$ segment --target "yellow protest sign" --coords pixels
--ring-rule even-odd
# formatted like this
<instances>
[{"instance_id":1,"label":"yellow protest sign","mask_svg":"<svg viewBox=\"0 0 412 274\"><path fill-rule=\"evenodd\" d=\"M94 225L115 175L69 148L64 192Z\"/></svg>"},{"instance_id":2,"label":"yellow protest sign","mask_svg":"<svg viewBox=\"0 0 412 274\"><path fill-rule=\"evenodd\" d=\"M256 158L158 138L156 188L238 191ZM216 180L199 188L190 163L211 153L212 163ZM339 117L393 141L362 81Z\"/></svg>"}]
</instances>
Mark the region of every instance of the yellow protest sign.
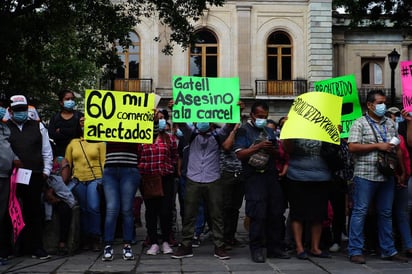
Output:
<instances>
[{"instance_id":1,"label":"yellow protest sign","mask_svg":"<svg viewBox=\"0 0 412 274\"><path fill-rule=\"evenodd\" d=\"M88 89L85 94L85 115L84 136L86 140L111 141L117 142L140 143L153 143L154 102L156 96L152 93L126 92L119 91L95 90Z\"/></svg>"},{"instance_id":2,"label":"yellow protest sign","mask_svg":"<svg viewBox=\"0 0 412 274\"><path fill-rule=\"evenodd\" d=\"M280 139L293 139L297 138L319 140L331 143L338 144L340 143L340 134L338 128L340 123L342 103L342 97L322 92L309 92L296 97L289 111L287 120L282 128L281 132Z\"/></svg>"}]
</instances>

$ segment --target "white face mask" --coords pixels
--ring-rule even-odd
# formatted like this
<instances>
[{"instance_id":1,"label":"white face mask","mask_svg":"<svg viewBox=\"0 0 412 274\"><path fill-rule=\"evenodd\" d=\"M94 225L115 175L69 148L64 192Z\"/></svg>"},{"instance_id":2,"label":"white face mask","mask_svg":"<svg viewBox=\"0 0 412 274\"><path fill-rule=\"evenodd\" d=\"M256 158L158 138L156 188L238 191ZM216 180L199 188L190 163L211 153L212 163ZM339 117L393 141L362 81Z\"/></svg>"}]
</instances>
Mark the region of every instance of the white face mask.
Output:
<instances>
[{"instance_id":1,"label":"white face mask","mask_svg":"<svg viewBox=\"0 0 412 274\"><path fill-rule=\"evenodd\" d=\"M262 128L266 126L267 124L267 119L257 118L256 118L255 122L255 126L258 128Z\"/></svg>"},{"instance_id":2,"label":"white face mask","mask_svg":"<svg viewBox=\"0 0 412 274\"><path fill-rule=\"evenodd\" d=\"M386 105L383 103L379 104L376 104L374 112L378 117L383 117L386 112Z\"/></svg>"}]
</instances>

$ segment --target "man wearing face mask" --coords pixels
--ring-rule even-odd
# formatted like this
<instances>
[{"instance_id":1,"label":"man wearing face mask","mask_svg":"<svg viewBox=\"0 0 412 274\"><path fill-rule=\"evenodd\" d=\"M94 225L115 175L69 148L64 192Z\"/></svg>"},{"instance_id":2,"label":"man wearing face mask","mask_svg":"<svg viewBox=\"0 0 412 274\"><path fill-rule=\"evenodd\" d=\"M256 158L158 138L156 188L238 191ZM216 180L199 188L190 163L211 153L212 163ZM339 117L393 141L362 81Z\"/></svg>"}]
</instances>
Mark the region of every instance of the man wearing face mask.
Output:
<instances>
[{"instance_id":1,"label":"man wearing face mask","mask_svg":"<svg viewBox=\"0 0 412 274\"><path fill-rule=\"evenodd\" d=\"M354 162L354 185L353 206L349 231L349 239L348 248L349 258L351 262L359 264L365 264L365 258L363 254L364 240L363 232L366 214L371 201L375 197L378 225L377 225L381 258L385 260L391 260L401 262L407 262L407 259L399 254L395 247L392 232L392 208L394 196L395 179L394 176L385 176L379 172L377 165L378 157L378 151L390 152L395 149L398 157L398 161L402 162L402 154L399 147L389 142L393 137L398 137L398 133L394 122L385 116L386 110L386 95L380 90L372 90L367 95L367 113L355 121L350 129L348 142L349 146L349 151L352 153ZM404 173L399 176L404 178Z\"/></svg>"},{"instance_id":2,"label":"man wearing face mask","mask_svg":"<svg viewBox=\"0 0 412 274\"><path fill-rule=\"evenodd\" d=\"M261 263L265 262L264 248L266 246L268 258L273 258L290 259L289 255L281 249L283 227L284 197L278 177L278 173L275 167L275 157L278 157L278 151L276 137L274 131L270 128L266 126L269 112L269 107L265 101L257 101L251 106L250 120L240 128L237 134L234 147L237 157L241 160L245 178L246 215L250 218L249 241L249 246L252 260L257 263ZM263 152L269 158L264 166L256 166L251 159L257 153Z\"/></svg>"},{"instance_id":3,"label":"man wearing face mask","mask_svg":"<svg viewBox=\"0 0 412 274\"><path fill-rule=\"evenodd\" d=\"M178 124L183 133L185 140L189 145L186 179L185 209L183 221L182 239L181 246L173 253L172 258L177 259L189 257L193 257L192 246L192 240L194 233L195 223L200 201L203 200L208 210L212 225L213 240L215 245L214 252L215 257L222 260L230 258L225 251L223 235L222 200L222 189L219 183L220 175L220 143L224 141L232 130L234 125L225 124L222 128L212 129L210 123L206 122L198 122L194 128L186 124Z\"/></svg>"},{"instance_id":4,"label":"man wearing face mask","mask_svg":"<svg viewBox=\"0 0 412 274\"><path fill-rule=\"evenodd\" d=\"M46 259L51 258L43 248L42 237L42 210L41 195L52 168L53 157L47 130L42 123L28 119L28 108L26 96L21 95L16 95L11 97L9 112L11 119L6 122L10 130L10 136L9 141L14 152L20 160L18 166L32 171L29 183L28 185L22 184L17 184L17 196L21 199L24 219L26 224L19 238L22 245L22 251L31 253L33 258Z\"/></svg>"},{"instance_id":5,"label":"man wearing face mask","mask_svg":"<svg viewBox=\"0 0 412 274\"><path fill-rule=\"evenodd\" d=\"M79 138L83 133L79 122L80 118L84 116L84 114L74 109L75 107L74 92L70 90L62 90L59 94L59 103L61 110L52 117L49 124L48 130L50 138L54 140L56 144L56 156L64 156L66 148L70 141L75 138Z\"/></svg>"}]
</instances>

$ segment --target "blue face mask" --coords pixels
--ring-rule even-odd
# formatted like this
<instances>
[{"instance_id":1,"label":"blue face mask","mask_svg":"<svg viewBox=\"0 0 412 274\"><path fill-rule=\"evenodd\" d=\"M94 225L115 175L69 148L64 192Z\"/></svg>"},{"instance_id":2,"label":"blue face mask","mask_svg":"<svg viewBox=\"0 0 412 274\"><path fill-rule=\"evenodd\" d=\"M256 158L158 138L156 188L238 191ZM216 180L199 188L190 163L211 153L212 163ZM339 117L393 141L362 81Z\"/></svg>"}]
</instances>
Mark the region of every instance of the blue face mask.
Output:
<instances>
[{"instance_id":1,"label":"blue face mask","mask_svg":"<svg viewBox=\"0 0 412 274\"><path fill-rule=\"evenodd\" d=\"M63 107L68 110L73 110L73 109L75 105L75 101L73 100L68 100L63 102Z\"/></svg>"},{"instance_id":2,"label":"blue face mask","mask_svg":"<svg viewBox=\"0 0 412 274\"><path fill-rule=\"evenodd\" d=\"M404 121L404 118L401 116L397 117L395 117L395 121L396 123L400 123Z\"/></svg>"},{"instance_id":3,"label":"blue face mask","mask_svg":"<svg viewBox=\"0 0 412 274\"><path fill-rule=\"evenodd\" d=\"M255 126L258 128L264 128L267 124L267 119L257 118L256 118L255 122Z\"/></svg>"},{"instance_id":4,"label":"blue face mask","mask_svg":"<svg viewBox=\"0 0 412 274\"><path fill-rule=\"evenodd\" d=\"M383 103L379 104L378 103L375 107L375 111L373 112L379 117L383 117L385 115L386 111L386 105Z\"/></svg>"},{"instance_id":5,"label":"blue face mask","mask_svg":"<svg viewBox=\"0 0 412 274\"><path fill-rule=\"evenodd\" d=\"M22 123L26 121L28 118L28 111L16 111L18 112L13 112L13 120L18 123Z\"/></svg>"},{"instance_id":6,"label":"blue face mask","mask_svg":"<svg viewBox=\"0 0 412 274\"><path fill-rule=\"evenodd\" d=\"M159 129L160 131L164 131L166 127L166 120L164 119L159 119L159 123L158 126L159 124Z\"/></svg>"},{"instance_id":7,"label":"blue face mask","mask_svg":"<svg viewBox=\"0 0 412 274\"><path fill-rule=\"evenodd\" d=\"M196 125L197 129L201 132L203 132L203 133L208 131L210 127L209 123L203 122L198 122Z\"/></svg>"},{"instance_id":8,"label":"blue face mask","mask_svg":"<svg viewBox=\"0 0 412 274\"><path fill-rule=\"evenodd\" d=\"M181 137L183 137L183 132L179 129L177 129L176 132L176 136Z\"/></svg>"},{"instance_id":9,"label":"blue face mask","mask_svg":"<svg viewBox=\"0 0 412 274\"><path fill-rule=\"evenodd\" d=\"M6 109L4 107L0 107L0 120L3 118L6 112Z\"/></svg>"}]
</instances>

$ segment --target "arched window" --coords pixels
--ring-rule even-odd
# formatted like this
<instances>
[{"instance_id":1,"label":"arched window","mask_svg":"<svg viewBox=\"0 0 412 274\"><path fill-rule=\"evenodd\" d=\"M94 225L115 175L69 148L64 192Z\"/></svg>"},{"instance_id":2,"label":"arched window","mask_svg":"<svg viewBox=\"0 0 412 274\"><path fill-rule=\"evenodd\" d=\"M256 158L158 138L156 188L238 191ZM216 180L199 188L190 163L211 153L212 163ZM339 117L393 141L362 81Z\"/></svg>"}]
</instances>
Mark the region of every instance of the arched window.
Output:
<instances>
[{"instance_id":1,"label":"arched window","mask_svg":"<svg viewBox=\"0 0 412 274\"><path fill-rule=\"evenodd\" d=\"M217 40L214 34L208 30L203 29L195 33L196 37L196 41L194 46L190 47L190 55L189 72L190 76L213 77L218 77L218 55L219 49Z\"/></svg>"},{"instance_id":2,"label":"arched window","mask_svg":"<svg viewBox=\"0 0 412 274\"><path fill-rule=\"evenodd\" d=\"M268 37L267 44L267 80L292 80L292 46L291 41L289 37L284 31L278 31L273 33Z\"/></svg>"},{"instance_id":3,"label":"arched window","mask_svg":"<svg viewBox=\"0 0 412 274\"><path fill-rule=\"evenodd\" d=\"M124 50L120 45L116 44L117 53L120 57L123 63L122 68L117 69L116 74L116 78L125 79L138 79L140 76L140 49L141 51L140 44L140 38L136 33L132 32L129 34L132 42L128 49Z\"/></svg>"},{"instance_id":4,"label":"arched window","mask_svg":"<svg viewBox=\"0 0 412 274\"><path fill-rule=\"evenodd\" d=\"M362 62L362 85L371 86L382 86L383 84L383 71L382 67L384 62L384 59L373 59L375 60L367 59L363 59Z\"/></svg>"}]
</instances>

